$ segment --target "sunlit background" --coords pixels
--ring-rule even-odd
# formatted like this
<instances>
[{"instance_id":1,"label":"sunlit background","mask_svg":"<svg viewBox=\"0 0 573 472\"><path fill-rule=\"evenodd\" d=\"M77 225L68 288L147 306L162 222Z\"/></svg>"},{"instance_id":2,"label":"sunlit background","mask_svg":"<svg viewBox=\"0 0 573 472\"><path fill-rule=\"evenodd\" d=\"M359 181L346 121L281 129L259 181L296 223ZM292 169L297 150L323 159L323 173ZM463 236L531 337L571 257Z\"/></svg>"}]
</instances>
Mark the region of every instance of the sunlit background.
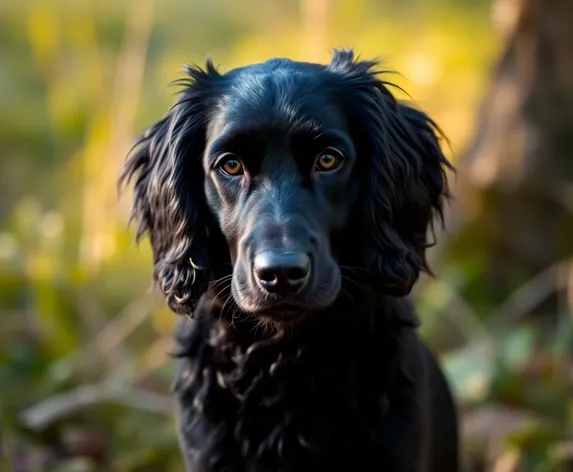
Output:
<instances>
[{"instance_id":1,"label":"sunlit background","mask_svg":"<svg viewBox=\"0 0 573 472\"><path fill-rule=\"evenodd\" d=\"M182 471L169 390L174 365L168 356L174 315L166 309L159 295L150 292L151 261L148 243L135 246L127 222L129 195L118 198L115 181L135 133L157 120L173 102L175 89L168 84L182 75L182 63L203 63L208 56L223 70L278 55L309 61L329 61L331 47L352 46L363 58L380 58L414 102L437 121L452 142L446 153L459 168L451 186L457 198L448 211L448 225L431 254L437 278L422 278L415 292L425 340L438 351L460 405L464 442L464 471L573 471L573 369L571 364L573 295L573 157L573 9L569 0L179 0L3 0L0 11L0 471Z\"/></svg>"}]
</instances>

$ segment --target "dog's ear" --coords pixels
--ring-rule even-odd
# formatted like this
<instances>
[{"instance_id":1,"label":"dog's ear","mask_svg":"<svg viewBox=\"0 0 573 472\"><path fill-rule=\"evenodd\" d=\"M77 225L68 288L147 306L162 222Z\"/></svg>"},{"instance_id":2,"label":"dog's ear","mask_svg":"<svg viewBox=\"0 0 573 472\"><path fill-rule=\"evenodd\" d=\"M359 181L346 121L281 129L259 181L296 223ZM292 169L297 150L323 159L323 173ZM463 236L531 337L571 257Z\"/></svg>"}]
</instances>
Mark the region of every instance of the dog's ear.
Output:
<instances>
[{"instance_id":1,"label":"dog's ear","mask_svg":"<svg viewBox=\"0 0 573 472\"><path fill-rule=\"evenodd\" d=\"M129 155L120 179L120 186L133 180L134 196L131 219L137 224L137 241L147 233L151 241L154 263L154 279L163 292L170 308L178 314L192 314L198 300L206 288L210 277L210 261L207 222L207 212L203 190L204 174L201 161L204 149L209 101L212 96L214 83L220 77L209 61L205 70L193 67L187 69L187 77L177 83L181 86L178 100L165 117L146 130L136 141Z\"/></svg>"},{"instance_id":2,"label":"dog's ear","mask_svg":"<svg viewBox=\"0 0 573 472\"><path fill-rule=\"evenodd\" d=\"M351 51L336 51L329 68L335 73L343 76L344 94L353 134L358 142L358 167L364 178L362 211L356 222L361 228L363 244L356 248L361 265L369 269L378 277L388 293L399 297L410 292L421 271L431 272L426 259L426 250L431 244L428 238L429 231L434 236L433 220L435 215L442 219L443 199L448 196L446 170L452 167L442 152L439 141L440 131L436 124L424 113L397 101L387 87L388 83L379 79L375 70L377 62L355 61Z\"/></svg>"}]
</instances>

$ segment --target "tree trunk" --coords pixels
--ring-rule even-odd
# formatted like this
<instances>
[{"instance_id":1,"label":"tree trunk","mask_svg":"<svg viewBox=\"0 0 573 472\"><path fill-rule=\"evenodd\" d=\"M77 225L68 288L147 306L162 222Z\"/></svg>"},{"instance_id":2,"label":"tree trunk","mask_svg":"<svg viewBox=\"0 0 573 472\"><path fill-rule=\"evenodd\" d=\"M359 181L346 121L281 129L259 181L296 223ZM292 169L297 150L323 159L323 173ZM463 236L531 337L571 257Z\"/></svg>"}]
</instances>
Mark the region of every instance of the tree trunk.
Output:
<instances>
[{"instance_id":1,"label":"tree trunk","mask_svg":"<svg viewBox=\"0 0 573 472\"><path fill-rule=\"evenodd\" d=\"M457 212L467 218L456 231L448 255L460 260L471 257L479 274L465 294L473 304L479 304L484 297L494 304L505 298L518 287L557 262L571 258L573 250L573 0L498 0L495 6L499 22L504 25L505 48L493 72L492 80L479 113L476 134L460 161L457 194L459 208ZM527 311L558 312L557 287L550 296L540 296L538 302L528 307Z\"/></svg>"}]
</instances>

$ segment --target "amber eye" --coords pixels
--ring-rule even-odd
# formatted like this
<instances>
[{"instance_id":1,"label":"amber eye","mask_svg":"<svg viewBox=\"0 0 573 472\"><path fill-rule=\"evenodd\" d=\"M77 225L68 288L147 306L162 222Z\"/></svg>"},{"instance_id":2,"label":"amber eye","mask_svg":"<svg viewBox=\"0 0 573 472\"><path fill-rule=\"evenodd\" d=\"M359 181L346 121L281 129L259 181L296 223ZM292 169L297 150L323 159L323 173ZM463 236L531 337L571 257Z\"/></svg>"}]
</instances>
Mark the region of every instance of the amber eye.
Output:
<instances>
[{"instance_id":1,"label":"amber eye","mask_svg":"<svg viewBox=\"0 0 573 472\"><path fill-rule=\"evenodd\" d=\"M323 171L321 172L331 171L339 167L342 161L342 157L334 151L325 151L318 156L315 166L317 171Z\"/></svg>"},{"instance_id":2,"label":"amber eye","mask_svg":"<svg viewBox=\"0 0 573 472\"><path fill-rule=\"evenodd\" d=\"M220 167L225 174L232 176L243 174L243 166L240 160L236 156L232 156L232 155L227 158L221 163Z\"/></svg>"}]
</instances>

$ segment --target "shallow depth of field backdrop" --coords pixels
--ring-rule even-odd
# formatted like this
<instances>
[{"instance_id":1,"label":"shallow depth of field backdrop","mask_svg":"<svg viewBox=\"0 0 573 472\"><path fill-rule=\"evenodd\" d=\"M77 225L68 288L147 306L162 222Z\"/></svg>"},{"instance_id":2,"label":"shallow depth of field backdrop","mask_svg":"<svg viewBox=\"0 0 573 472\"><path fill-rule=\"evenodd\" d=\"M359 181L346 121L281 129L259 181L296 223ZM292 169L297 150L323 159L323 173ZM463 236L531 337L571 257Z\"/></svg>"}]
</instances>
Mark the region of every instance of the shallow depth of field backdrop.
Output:
<instances>
[{"instance_id":1,"label":"shallow depth of field backdrop","mask_svg":"<svg viewBox=\"0 0 573 472\"><path fill-rule=\"evenodd\" d=\"M126 226L129 196L116 197L116 178L134 134L160 117L173 101L175 89L167 84L180 76L182 63L202 63L209 55L222 70L273 56L327 62L331 46L351 46L365 58L380 57L417 104L435 118L451 140L449 155L460 170L452 186L457 198L448 213L449 224L431 255L438 278L423 277L414 293L422 321L422 336L439 352L456 393L462 414L465 471L570 471L573 454L572 336L573 270L570 261L573 250L573 10L570 0L185 0L3 0L0 13L0 471L181 471L169 388L173 365L168 356L174 319L157 294L149 293L151 266L148 242L136 247Z\"/></svg>"}]
</instances>

